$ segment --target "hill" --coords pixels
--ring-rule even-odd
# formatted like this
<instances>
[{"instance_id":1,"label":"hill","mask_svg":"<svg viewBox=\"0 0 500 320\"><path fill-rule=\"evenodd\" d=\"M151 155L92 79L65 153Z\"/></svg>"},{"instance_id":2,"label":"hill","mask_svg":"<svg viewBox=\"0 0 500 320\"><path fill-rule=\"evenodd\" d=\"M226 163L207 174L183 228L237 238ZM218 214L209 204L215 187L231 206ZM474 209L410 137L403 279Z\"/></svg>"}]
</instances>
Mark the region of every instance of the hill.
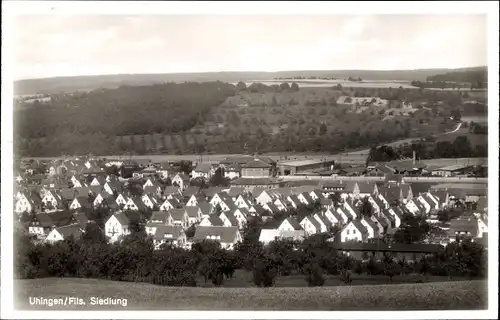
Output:
<instances>
[{"instance_id":1,"label":"hill","mask_svg":"<svg viewBox=\"0 0 500 320\"><path fill-rule=\"evenodd\" d=\"M449 82L465 83L469 83L475 88L486 88L488 80L487 69L486 67L481 67L468 70L457 70L427 77L427 81L433 81L438 82L442 81Z\"/></svg>"},{"instance_id":2,"label":"hill","mask_svg":"<svg viewBox=\"0 0 500 320\"><path fill-rule=\"evenodd\" d=\"M40 79L30 79L14 81L14 94L17 95L85 91L100 88L116 88L122 85L128 85L135 86L169 82L175 82L179 83L189 81L197 82L216 81L231 82L257 80L268 80L276 78L311 77L318 77L361 78L367 80L393 80L410 81L415 80L424 81L429 77L447 72L454 71L471 70L471 68L464 69L428 69L406 70L327 70L264 72L218 72L196 73L150 74L129 74L59 77Z\"/></svg>"},{"instance_id":3,"label":"hill","mask_svg":"<svg viewBox=\"0 0 500 320\"><path fill-rule=\"evenodd\" d=\"M220 82L206 83L165 84L135 87L122 86L116 89L100 89L88 92L51 95L49 99L27 103L16 102L14 118L16 155L37 157L86 154L90 152L97 155L140 154L172 154L282 152L324 152L335 153L406 138L424 136L449 130L454 126L454 122L444 119L452 113L448 104L433 108L402 107L401 99L417 100L421 99L460 102L460 92L434 92L400 88L345 88L311 87L295 89L261 85L242 88ZM345 96L353 101L346 102Z\"/></svg>"},{"instance_id":4,"label":"hill","mask_svg":"<svg viewBox=\"0 0 500 320\"><path fill-rule=\"evenodd\" d=\"M15 307L26 310L57 310L168 310L312 310L316 311L379 310L470 310L485 309L487 304L486 282L482 281L467 281L413 284L378 285L330 287L276 288L205 288L167 287L145 284L107 281L90 279L50 279L16 280L14 285L18 302ZM54 298L79 297L88 301L86 306L29 306L28 297L42 297ZM127 306L90 306L90 297L107 297L127 299Z\"/></svg>"}]
</instances>

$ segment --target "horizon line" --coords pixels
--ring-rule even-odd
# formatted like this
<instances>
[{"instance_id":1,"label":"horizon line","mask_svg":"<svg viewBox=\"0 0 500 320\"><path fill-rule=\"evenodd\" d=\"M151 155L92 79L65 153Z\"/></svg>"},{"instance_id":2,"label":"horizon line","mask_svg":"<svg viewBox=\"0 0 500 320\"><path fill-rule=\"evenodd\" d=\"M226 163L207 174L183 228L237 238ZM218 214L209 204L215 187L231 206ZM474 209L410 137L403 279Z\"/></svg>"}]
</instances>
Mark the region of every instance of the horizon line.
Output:
<instances>
[{"instance_id":1,"label":"horizon line","mask_svg":"<svg viewBox=\"0 0 500 320\"><path fill-rule=\"evenodd\" d=\"M114 73L92 74L85 74L65 76L55 76L35 78L14 79L13 82L40 80L44 80L65 78L88 77L116 76L129 75L169 75L192 74L239 73L272 73L295 72L314 72L329 71L334 72L343 71L347 72L351 71L376 72L414 71L437 70L457 70L464 69L487 68L489 67L485 65L478 66L467 66L448 68L424 68L402 69L304 69L288 70L266 71L253 70L241 71L236 70L224 71L203 71L195 72L197 71L178 72L146 73Z\"/></svg>"}]
</instances>

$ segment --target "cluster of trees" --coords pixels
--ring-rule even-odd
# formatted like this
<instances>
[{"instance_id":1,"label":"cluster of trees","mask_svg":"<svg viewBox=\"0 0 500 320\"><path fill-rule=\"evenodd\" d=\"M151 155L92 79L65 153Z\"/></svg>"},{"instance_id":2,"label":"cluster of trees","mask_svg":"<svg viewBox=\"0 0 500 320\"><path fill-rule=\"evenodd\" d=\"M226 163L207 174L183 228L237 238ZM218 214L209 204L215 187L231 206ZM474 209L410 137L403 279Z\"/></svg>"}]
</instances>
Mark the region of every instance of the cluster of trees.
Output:
<instances>
[{"instance_id":1,"label":"cluster of trees","mask_svg":"<svg viewBox=\"0 0 500 320\"><path fill-rule=\"evenodd\" d=\"M115 89L101 89L88 92L82 92L69 95L55 95L51 100L36 107L15 109L14 121L15 130L20 138L32 139L55 136L62 140L70 140L82 135L92 132L95 136L90 143L99 143L99 140L113 139L117 136L162 133L179 133L191 129L203 115L209 113L211 109L225 101L227 97L235 94L234 86L220 82L209 83L187 83L179 84L171 83L158 85L134 87L125 86Z\"/></svg>"},{"instance_id":2,"label":"cluster of trees","mask_svg":"<svg viewBox=\"0 0 500 320\"><path fill-rule=\"evenodd\" d=\"M425 141L421 140L417 143L414 143L410 145L398 148L398 152L405 157L412 157L414 150L416 155L417 159L456 158L479 157L488 157L486 142L485 140L485 145L477 144L474 148L467 137L468 136L457 136L453 142L447 141Z\"/></svg>"},{"instance_id":3,"label":"cluster of trees","mask_svg":"<svg viewBox=\"0 0 500 320\"><path fill-rule=\"evenodd\" d=\"M369 152L369 154L366 161L367 164L371 162L386 162L400 159L401 156L391 147L390 146L382 145L384 146L376 147L376 146L371 148Z\"/></svg>"},{"instance_id":4,"label":"cluster of trees","mask_svg":"<svg viewBox=\"0 0 500 320\"><path fill-rule=\"evenodd\" d=\"M295 92L299 91L299 86L295 81L290 85L287 81L280 84L268 85L262 84L264 83L255 82L248 86L243 81L237 82L236 88L240 91L246 91L252 93L260 93L273 92L277 93L284 92Z\"/></svg>"}]
</instances>

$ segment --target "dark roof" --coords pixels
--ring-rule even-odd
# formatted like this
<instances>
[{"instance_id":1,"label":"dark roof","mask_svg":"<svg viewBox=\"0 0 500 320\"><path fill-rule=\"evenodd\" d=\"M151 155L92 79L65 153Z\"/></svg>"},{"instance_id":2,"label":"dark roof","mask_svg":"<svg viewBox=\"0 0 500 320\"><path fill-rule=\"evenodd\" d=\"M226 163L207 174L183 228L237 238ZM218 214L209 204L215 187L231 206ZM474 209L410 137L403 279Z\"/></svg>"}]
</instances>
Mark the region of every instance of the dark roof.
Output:
<instances>
[{"instance_id":1,"label":"dark roof","mask_svg":"<svg viewBox=\"0 0 500 320\"><path fill-rule=\"evenodd\" d=\"M368 193L370 194L374 192L375 187L375 183L366 181L367 182L358 181L360 182L357 182L360 193Z\"/></svg>"},{"instance_id":2,"label":"dark roof","mask_svg":"<svg viewBox=\"0 0 500 320\"><path fill-rule=\"evenodd\" d=\"M183 230L181 226L174 226L160 225L162 226L157 226L157 228L154 235L154 239L157 240L168 240L173 239L171 240L177 239L182 236ZM167 236L170 235L172 236Z\"/></svg>"},{"instance_id":3,"label":"dark roof","mask_svg":"<svg viewBox=\"0 0 500 320\"><path fill-rule=\"evenodd\" d=\"M166 223L169 215L170 215L169 212L165 211L154 211L152 214L150 219L148 220L152 222L155 221L161 221L162 223Z\"/></svg>"},{"instance_id":4,"label":"dark roof","mask_svg":"<svg viewBox=\"0 0 500 320\"><path fill-rule=\"evenodd\" d=\"M208 173L210 172L212 168L211 164L203 163L199 163L194 170L196 172Z\"/></svg>"},{"instance_id":5,"label":"dark roof","mask_svg":"<svg viewBox=\"0 0 500 320\"><path fill-rule=\"evenodd\" d=\"M164 195L177 194L179 193L179 188L174 186L167 186L163 191Z\"/></svg>"},{"instance_id":6,"label":"dark roof","mask_svg":"<svg viewBox=\"0 0 500 320\"><path fill-rule=\"evenodd\" d=\"M266 210L260 205L253 205L253 207L255 210L257 214L257 215L261 215L266 213Z\"/></svg>"},{"instance_id":7,"label":"dark roof","mask_svg":"<svg viewBox=\"0 0 500 320\"><path fill-rule=\"evenodd\" d=\"M472 217L460 217L450 221L450 226L449 231L450 235L454 235L456 231L457 232L470 232L470 234L474 236L477 235L478 231L478 223L476 218Z\"/></svg>"},{"instance_id":8,"label":"dark roof","mask_svg":"<svg viewBox=\"0 0 500 320\"><path fill-rule=\"evenodd\" d=\"M224 243L233 243L236 241L236 237L238 233L238 228L233 226L231 227L209 226L210 227L202 226L198 226L196 229L193 241L202 241L207 239L207 237L214 236L218 236L221 238L217 240Z\"/></svg>"},{"instance_id":9,"label":"dark roof","mask_svg":"<svg viewBox=\"0 0 500 320\"><path fill-rule=\"evenodd\" d=\"M82 236L83 232L83 231L80 224L76 223L77 224L74 224L63 226L56 228L56 231L61 234L64 239L66 239L72 236L76 239L78 239Z\"/></svg>"},{"instance_id":10,"label":"dark roof","mask_svg":"<svg viewBox=\"0 0 500 320\"><path fill-rule=\"evenodd\" d=\"M117 213L114 215L121 225L128 225L133 221L139 221L140 219L140 215L138 212L134 211L123 211L125 212L121 212Z\"/></svg>"},{"instance_id":11,"label":"dark roof","mask_svg":"<svg viewBox=\"0 0 500 320\"><path fill-rule=\"evenodd\" d=\"M420 183L413 183L411 186L412 191L414 196L417 196L423 193L429 192L430 187L434 184L430 183L422 183L418 182Z\"/></svg>"},{"instance_id":12,"label":"dark roof","mask_svg":"<svg viewBox=\"0 0 500 320\"><path fill-rule=\"evenodd\" d=\"M183 217L186 211L185 209L172 209L168 211L173 219L174 221L178 221L182 220Z\"/></svg>"},{"instance_id":13,"label":"dark roof","mask_svg":"<svg viewBox=\"0 0 500 320\"><path fill-rule=\"evenodd\" d=\"M444 249L441 245L433 244L402 244L398 243L388 244L380 242L376 243L365 243L347 242L342 243L334 243L334 245L338 250L353 251L365 251L378 252L382 251L393 252L399 252L422 253L436 253L440 252Z\"/></svg>"},{"instance_id":14,"label":"dark roof","mask_svg":"<svg viewBox=\"0 0 500 320\"><path fill-rule=\"evenodd\" d=\"M212 226L223 226L224 224L224 223L221 218L217 215L215 214L213 214L209 216L208 219L210 222Z\"/></svg>"},{"instance_id":15,"label":"dark roof","mask_svg":"<svg viewBox=\"0 0 500 320\"><path fill-rule=\"evenodd\" d=\"M301 227L299 222L297 221L295 217L288 217L285 219L283 220L287 220L295 230L302 230L302 227Z\"/></svg>"},{"instance_id":16,"label":"dark roof","mask_svg":"<svg viewBox=\"0 0 500 320\"><path fill-rule=\"evenodd\" d=\"M242 168L267 168L271 167L271 165L259 159L255 159L252 161L250 161L242 165Z\"/></svg>"},{"instance_id":17,"label":"dark roof","mask_svg":"<svg viewBox=\"0 0 500 320\"><path fill-rule=\"evenodd\" d=\"M197 206L189 206L185 207L186 214L191 218L197 218L200 208Z\"/></svg>"},{"instance_id":18,"label":"dark roof","mask_svg":"<svg viewBox=\"0 0 500 320\"><path fill-rule=\"evenodd\" d=\"M200 202L199 201L198 206L202 212L203 215L210 214L210 213L212 209L212 205L210 203L206 202Z\"/></svg>"}]
</instances>

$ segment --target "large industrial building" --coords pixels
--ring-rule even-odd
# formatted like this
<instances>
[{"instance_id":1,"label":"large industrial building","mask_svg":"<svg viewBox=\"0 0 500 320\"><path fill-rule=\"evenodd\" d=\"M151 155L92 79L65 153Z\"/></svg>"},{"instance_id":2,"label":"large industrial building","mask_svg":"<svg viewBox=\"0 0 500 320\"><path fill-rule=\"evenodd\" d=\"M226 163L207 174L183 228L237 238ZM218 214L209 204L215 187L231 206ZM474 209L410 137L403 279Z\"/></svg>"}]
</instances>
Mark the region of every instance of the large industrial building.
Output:
<instances>
[{"instance_id":1,"label":"large industrial building","mask_svg":"<svg viewBox=\"0 0 500 320\"><path fill-rule=\"evenodd\" d=\"M317 159L308 159L304 160L299 160L278 162L279 174L283 176L288 175L293 175L322 170L332 170L335 163L335 160Z\"/></svg>"}]
</instances>

